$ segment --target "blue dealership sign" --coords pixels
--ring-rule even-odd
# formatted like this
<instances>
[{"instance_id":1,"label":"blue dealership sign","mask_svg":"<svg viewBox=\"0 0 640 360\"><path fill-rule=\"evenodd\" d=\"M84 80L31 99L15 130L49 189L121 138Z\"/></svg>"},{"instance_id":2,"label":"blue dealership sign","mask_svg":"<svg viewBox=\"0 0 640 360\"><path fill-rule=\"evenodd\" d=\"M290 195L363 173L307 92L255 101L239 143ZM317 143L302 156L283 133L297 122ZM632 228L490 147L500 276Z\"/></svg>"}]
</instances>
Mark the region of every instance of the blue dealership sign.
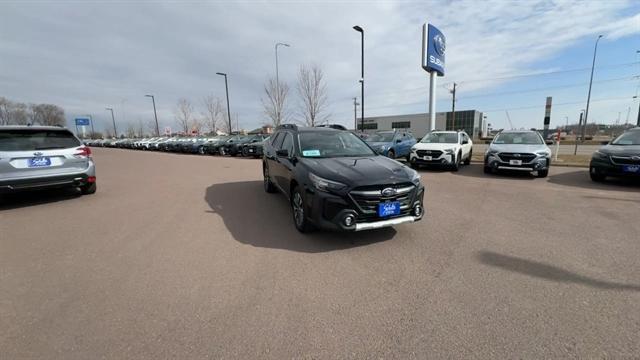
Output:
<instances>
[{"instance_id":1,"label":"blue dealership sign","mask_svg":"<svg viewBox=\"0 0 640 360\"><path fill-rule=\"evenodd\" d=\"M76 126L86 126L90 125L90 119L88 118L75 118L75 122Z\"/></svg>"},{"instance_id":2,"label":"blue dealership sign","mask_svg":"<svg viewBox=\"0 0 640 360\"><path fill-rule=\"evenodd\" d=\"M433 25L425 23L423 27L422 62L422 68L429 72L435 72L440 76L444 76L446 40L442 32Z\"/></svg>"}]
</instances>

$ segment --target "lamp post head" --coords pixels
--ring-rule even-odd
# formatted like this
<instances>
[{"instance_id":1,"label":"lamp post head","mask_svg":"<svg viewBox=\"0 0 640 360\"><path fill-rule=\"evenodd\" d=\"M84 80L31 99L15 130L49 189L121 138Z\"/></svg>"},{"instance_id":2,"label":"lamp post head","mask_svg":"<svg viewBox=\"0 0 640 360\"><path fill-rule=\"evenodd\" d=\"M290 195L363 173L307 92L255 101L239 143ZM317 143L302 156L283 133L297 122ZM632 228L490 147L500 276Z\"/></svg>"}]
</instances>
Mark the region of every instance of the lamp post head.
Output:
<instances>
[{"instance_id":1,"label":"lamp post head","mask_svg":"<svg viewBox=\"0 0 640 360\"><path fill-rule=\"evenodd\" d=\"M219 75L224 76L228 75L225 73L217 72L216 74Z\"/></svg>"},{"instance_id":2,"label":"lamp post head","mask_svg":"<svg viewBox=\"0 0 640 360\"><path fill-rule=\"evenodd\" d=\"M364 31L363 28L357 25L352 27L354 28L353 29L357 31L362 33Z\"/></svg>"},{"instance_id":3,"label":"lamp post head","mask_svg":"<svg viewBox=\"0 0 640 360\"><path fill-rule=\"evenodd\" d=\"M144 96L147 97L152 97L153 99L154 95L147 94L147 95Z\"/></svg>"},{"instance_id":4,"label":"lamp post head","mask_svg":"<svg viewBox=\"0 0 640 360\"><path fill-rule=\"evenodd\" d=\"M113 111L113 108L106 107L105 110L108 110Z\"/></svg>"}]
</instances>

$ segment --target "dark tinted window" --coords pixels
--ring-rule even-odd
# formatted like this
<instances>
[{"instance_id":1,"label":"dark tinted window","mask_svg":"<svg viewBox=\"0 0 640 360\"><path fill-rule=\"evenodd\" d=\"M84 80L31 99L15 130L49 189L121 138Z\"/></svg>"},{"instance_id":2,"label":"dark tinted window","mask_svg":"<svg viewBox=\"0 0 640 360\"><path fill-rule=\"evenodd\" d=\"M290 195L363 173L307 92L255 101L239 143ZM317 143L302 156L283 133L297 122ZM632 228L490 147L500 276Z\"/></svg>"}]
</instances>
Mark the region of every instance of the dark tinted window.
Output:
<instances>
[{"instance_id":1,"label":"dark tinted window","mask_svg":"<svg viewBox=\"0 0 640 360\"><path fill-rule=\"evenodd\" d=\"M282 140L282 134L283 133L280 132L276 133L272 136L271 143L272 146L277 149L279 144Z\"/></svg>"},{"instance_id":2,"label":"dark tinted window","mask_svg":"<svg viewBox=\"0 0 640 360\"><path fill-rule=\"evenodd\" d=\"M613 145L640 145L640 131L635 130L637 131L631 131L624 133L614 140L612 142Z\"/></svg>"},{"instance_id":3,"label":"dark tinted window","mask_svg":"<svg viewBox=\"0 0 640 360\"><path fill-rule=\"evenodd\" d=\"M294 148L293 143L293 138L291 134L287 133L286 133L282 144L279 149L285 150L289 150L288 151L291 156L293 153Z\"/></svg>"},{"instance_id":4,"label":"dark tinted window","mask_svg":"<svg viewBox=\"0 0 640 360\"><path fill-rule=\"evenodd\" d=\"M77 147L82 144L68 131L64 130L13 129L15 130L0 130L0 151L30 151L52 149L60 149Z\"/></svg>"},{"instance_id":5,"label":"dark tinted window","mask_svg":"<svg viewBox=\"0 0 640 360\"><path fill-rule=\"evenodd\" d=\"M305 132L299 134L300 149L303 157L347 157L370 156L375 155L369 146L360 138L349 132L338 131L340 132Z\"/></svg>"}]
</instances>

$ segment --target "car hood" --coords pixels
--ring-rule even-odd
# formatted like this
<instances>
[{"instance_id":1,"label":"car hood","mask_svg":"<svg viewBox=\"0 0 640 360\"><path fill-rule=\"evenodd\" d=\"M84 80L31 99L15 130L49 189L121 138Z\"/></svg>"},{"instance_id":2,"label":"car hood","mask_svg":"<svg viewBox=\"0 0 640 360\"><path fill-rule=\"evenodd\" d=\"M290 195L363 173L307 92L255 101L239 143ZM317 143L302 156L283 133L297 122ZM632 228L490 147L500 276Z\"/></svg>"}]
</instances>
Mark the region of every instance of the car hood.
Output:
<instances>
[{"instance_id":1,"label":"car hood","mask_svg":"<svg viewBox=\"0 0 640 360\"><path fill-rule=\"evenodd\" d=\"M625 156L640 156L640 145L606 145L597 150L603 153L610 155Z\"/></svg>"},{"instance_id":2,"label":"car hood","mask_svg":"<svg viewBox=\"0 0 640 360\"><path fill-rule=\"evenodd\" d=\"M320 159L306 158L301 159L302 163L307 166L308 170L318 176L343 183L350 187L357 186L363 186L381 184L395 184L411 182L414 171L408 167L396 161L383 156L370 156L368 157L355 157L333 158Z\"/></svg>"},{"instance_id":3,"label":"car hood","mask_svg":"<svg viewBox=\"0 0 640 360\"><path fill-rule=\"evenodd\" d=\"M539 151L551 151L546 145L542 144L535 144L531 145L521 144L491 144L489 148L490 151L504 152L515 153L535 153Z\"/></svg>"},{"instance_id":4,"label":"car hood","mask_svg":"<svg viewBox=\"0 0 640 360\"><path fill-rule=\"evenodd\" d=\"M455 143L417 143L412 147L418 150L438 150L443 151L446 149L453 149L458 147L459 145Z\"/></svg>"}]
</instances>

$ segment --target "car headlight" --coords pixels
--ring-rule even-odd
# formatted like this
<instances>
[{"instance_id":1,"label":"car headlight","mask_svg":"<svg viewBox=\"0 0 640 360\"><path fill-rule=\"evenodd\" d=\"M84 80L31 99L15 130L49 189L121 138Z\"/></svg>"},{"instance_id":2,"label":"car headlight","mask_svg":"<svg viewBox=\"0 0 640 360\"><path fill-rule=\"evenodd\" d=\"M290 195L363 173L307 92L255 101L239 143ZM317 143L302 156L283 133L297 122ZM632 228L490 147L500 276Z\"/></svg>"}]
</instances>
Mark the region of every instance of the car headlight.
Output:
<instances>
[{"instance_id":1,"label":"car headlight","mask_svg":"<svg viewBox=\"0 0 640 360\"><path fill-rule=\"evenodd\" d=\"M312 173L309 173L309 178L314 187L319 190L328 192L333 191L338 191L344 189L346 185L339 182L334 181L322 178Z\"/></svg>"},{"instance_id":2,"label":"car headlight","mask_svg":"<svg viewBox=\"0 0 640 360\"><path fill-rule=\"evenodd\" d=\"M417 150L417 148L413 147L411 148L411 152L416 152Z\"/></svg>"},{"instance_id":3,"label":"car headlight","mask_svg":"<svg viewBox=\"0 0 640 360\"><path fill-rule=\"evenodd\" d=\"M593 158L596 158L604 160L609 160L609 155L605 153L598 150L593 153Z\"/></svg>"},{"instance_id":4,"label":"car headlight","mask_svg":"<svg viewBox=\"0 0 640 360\"><path fill-rule=\"evenodd\" d=\"M448 149L444 149L444 151L445 153L450 155L453 154L454 154L455 150L455 148L450 148Z\"/></svg>"},{"instance_id":5,"label":"car headlight","mask_svg":"<svg viewBox=\"0 0 640 360\"><path fill-rule=\"evenodd\" d=\"M540 151L536 152L537 155L542 156L547 156L547 157L551 155L551 152L548 150L543 150L545 151Z\"/></svg>"},{"instance_id":6,"label":"car headlight","mask_svg":"<svg viewBox=\"0 0 640 360\"><path fill-rule=\"evenodd\" d=\"M496 156L499 152L497 150L493 150L489 149L486 153L487 156Z\"/></svg>"}]
</instances>

